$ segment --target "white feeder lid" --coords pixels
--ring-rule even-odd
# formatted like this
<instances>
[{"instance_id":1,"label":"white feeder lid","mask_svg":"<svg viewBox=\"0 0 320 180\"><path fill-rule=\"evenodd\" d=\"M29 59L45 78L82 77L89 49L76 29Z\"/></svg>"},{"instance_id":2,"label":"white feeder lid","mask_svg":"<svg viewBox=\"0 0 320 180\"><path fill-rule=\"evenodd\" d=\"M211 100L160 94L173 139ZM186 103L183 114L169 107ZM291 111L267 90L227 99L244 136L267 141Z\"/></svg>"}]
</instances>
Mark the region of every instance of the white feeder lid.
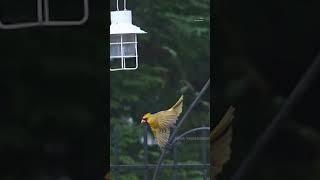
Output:
<instances>
[{"instance_id":1,"label":"white feeder lid","mask_svg":"<svg viewBox=\"0 0 320 180\"><path fill-rule=\"evenodd\" d=\"M111 21L110 30L110 34L142 34L147 33L138 27L132 24L132 14L130 10L124 10L122 11L111 11Z\"/></svg>"}]
</instances>

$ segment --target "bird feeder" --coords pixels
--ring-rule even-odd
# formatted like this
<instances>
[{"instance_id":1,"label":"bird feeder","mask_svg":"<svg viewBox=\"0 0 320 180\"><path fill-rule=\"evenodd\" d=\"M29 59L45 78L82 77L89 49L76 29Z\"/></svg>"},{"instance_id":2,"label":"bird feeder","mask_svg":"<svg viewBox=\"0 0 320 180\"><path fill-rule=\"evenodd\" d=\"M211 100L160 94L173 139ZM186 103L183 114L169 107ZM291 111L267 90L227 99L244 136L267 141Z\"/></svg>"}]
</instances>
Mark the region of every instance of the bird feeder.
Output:
<instances>
[{"instance_id":1,"label":"bird feeder","mask_svg":"<svg viewBox=\"0 0 320 180\"><path fill-rule=\"evenodd\" d=\"M147 33L138 27L132 24L132 11L124 9L124 10L111 11L110 39L110 71L127 70L134 70L138 68L138 47L137 34L142 34Z\"/></svg>"}]
</instances>

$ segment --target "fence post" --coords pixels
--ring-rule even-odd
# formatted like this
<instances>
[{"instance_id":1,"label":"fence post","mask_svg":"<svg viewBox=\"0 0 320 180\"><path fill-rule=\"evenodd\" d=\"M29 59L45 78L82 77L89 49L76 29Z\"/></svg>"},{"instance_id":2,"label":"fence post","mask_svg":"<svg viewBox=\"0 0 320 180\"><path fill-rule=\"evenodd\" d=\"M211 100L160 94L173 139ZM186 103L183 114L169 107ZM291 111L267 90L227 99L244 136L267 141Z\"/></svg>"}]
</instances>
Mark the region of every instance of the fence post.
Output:
<instances>
[{"instance_id":1,"label":"fence post","mask_svg":"<svg viewBox=\"0 0 320 180\"><path fill-rule=\"evenodd\" d=\"M144 129L144 145L143 143L144 147L144 167L145 165L144 174L144 180L148 180L148 143L147 145L148 139L148 135L147 137L148 133L147 134L148 130L148 126L145 126Z\"/></svg>"},{"instance_id":2,"label":"fence post","mask_svg":"<svg viewBox=\"0 0 320 180\"><path fill-rule=\"evenodd\" d=\"M173 180L177 180L177 151L175 143L173 146Z\"/></svg>"},{"instance_id":3,"label":"fence post","mask_svg":"<svg viewBox=\"0 0 320 180\"><path fill-rule=\"evenodd\" d=\"M202 155L202 163L205 164L207 163L207 152L206 145L206 141L207 140L203 139L202 138L207 137L207 131L201 131L201 145ZM203 180L206 180L207 178L207 168L203 169ZM205 127L205 125L202 126Z\"/></svg>"},{"instance_id":4,"label":"fence post","mask_svg":"<svg viewBox=\"0 0 320 180\"><path fill-rule=\"evenodd\" d=\"M118 145L119 144L115 143L115 153L114 151L115 155L115 164L119 164L119 150ZM114 180L118 180L119 178L118 168L116 168L114 175ZM117 128L115 128L115 133L114 138L117 143L118 138L117 133L117 131L118 133Z\"/></svg>"}]
</instances>

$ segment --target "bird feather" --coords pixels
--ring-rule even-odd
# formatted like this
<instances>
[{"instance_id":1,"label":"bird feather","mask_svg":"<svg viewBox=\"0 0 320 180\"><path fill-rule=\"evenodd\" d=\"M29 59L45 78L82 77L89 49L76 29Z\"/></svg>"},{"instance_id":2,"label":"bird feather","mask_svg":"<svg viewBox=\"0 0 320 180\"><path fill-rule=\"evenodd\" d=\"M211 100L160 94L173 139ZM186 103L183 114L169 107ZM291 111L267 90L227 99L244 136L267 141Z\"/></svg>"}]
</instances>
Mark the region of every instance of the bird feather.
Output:
<instances>
[{"instance_id":1,"label":"bird feather","mask_svg":"<svg viewBox=\"0 0 320 180\"><path fill-rule=\"evenodd\" d=\"M213 163L211 167L212 177L215 177L222 172L224 164L228 161L230 160L231 152L231 147L230 147L232 140L232 119L234 118L233 113L235 109L231 106L227 111L223 118L222 118L218 124L213 130L210 136L211 144L211 162Z\"/></svg>"},{"instance_id":2,"label":"bird feather","mask_svg":"<svg viewBox=\"0 0 320 180\"><path fill-rule=\"evenodd\" d=\"M178 118L182 111L183 103L183 94L179 99L170 109L163 111L158 112L154 114L152 114L150 120L148 121L152 131L159 146L162 151L164 147L165 147L168 141L170 134L170 129L174 127Z\"/></svg>"}]
</instances>

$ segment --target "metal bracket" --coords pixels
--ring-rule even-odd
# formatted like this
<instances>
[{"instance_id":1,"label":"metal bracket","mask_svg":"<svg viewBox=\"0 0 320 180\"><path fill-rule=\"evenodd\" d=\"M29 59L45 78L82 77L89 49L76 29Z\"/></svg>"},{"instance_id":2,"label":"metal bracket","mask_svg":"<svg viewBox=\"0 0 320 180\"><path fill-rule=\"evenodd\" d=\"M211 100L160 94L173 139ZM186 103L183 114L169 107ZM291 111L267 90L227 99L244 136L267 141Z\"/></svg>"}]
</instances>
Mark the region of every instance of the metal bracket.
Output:
<instances>
[{"instance_id":1,"label":"metal bracket","mask_svg":"<svg viewBox=\"0 0 320 180\"><path fill-rule=\"evenodd\" d=\"M66 26L81 25L85 23L88 19L89 15L89 5L88 0L84 0L84 7L83 16L80 20L68 21L54 20L50 20L49 11L50 10L49 5L49 0L37 0L37 17L38 21L33 22L29 22L10 24L4 24L0 19L0 29L17 29L33 27L40 26Z\"/></svg>"}]
</instances>

